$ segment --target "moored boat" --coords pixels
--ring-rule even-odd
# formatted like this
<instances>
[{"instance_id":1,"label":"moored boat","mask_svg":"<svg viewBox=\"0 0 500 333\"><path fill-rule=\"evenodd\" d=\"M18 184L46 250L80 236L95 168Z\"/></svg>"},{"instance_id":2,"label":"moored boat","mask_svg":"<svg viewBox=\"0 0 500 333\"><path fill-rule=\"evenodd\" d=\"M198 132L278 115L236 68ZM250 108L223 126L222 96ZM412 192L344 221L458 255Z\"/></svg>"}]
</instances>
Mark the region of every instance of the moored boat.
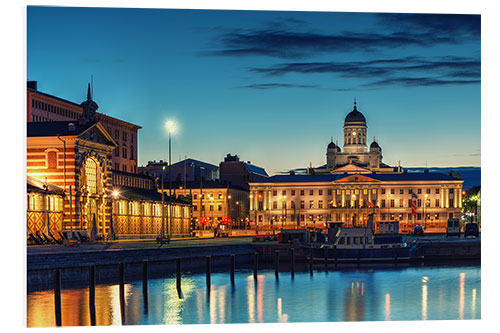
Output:
<instances>
[{"instance_id":1,"label":"moored boat","mask_svg":"<svg viewBox=\"0 0 500 333\"><path fill-rule=\"evenodd\" d=\"M417 259L415 252L416 246L408 244L404 242L402 236L392 235L376 235L373 230L373 215L370 214L366 227L344 227L339 223L332 223L328 231L328 236L325 243L303 243L302 247L305 251L309 250L309 256L312 256L313 260L325 260L337 262L383 262L406 261Z\"/></svg>"}]
</instances>

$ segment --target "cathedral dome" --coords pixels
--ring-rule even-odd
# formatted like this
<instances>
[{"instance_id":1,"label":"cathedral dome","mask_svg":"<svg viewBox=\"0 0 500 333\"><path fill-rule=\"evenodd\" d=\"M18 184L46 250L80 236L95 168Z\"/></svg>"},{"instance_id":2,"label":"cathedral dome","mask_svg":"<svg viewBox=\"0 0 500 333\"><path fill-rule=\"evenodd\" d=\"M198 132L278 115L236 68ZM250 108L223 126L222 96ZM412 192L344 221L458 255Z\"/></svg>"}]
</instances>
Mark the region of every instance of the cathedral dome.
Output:
<instances>
[{"instance_id":1,"label":"cathedral dome","mask_svg":"<svg viewBox=\"0 0 500 333\"><path fill-rule=\"evenodd\" d=\"M344 124L346 125L352 123L358 124L361 123L365 125L366 125L366 120L363 114L358 111L357 109L356 102L354 102L354 106L353 111L352 111L346 116Z\"/></svg>"},{"instance_id":2,"label":"cathedral dome","mask_svg":"<svg viewBox=\"0 0 500 333\"><path fill-rule=\"evenodd\" d=\"M327 148L329 149L336 148L337 147L333 141L329 143Z\"/></svg>"},{"instance_id":3,"label":"cathedral dome","mask_svg":"<svg viewBox=\"0 0 500 333\"><path fill-rule=\"evenodd\" d=\"M381 148L376 141L374 141L370 144L370 148L376 148L381 149Z\"/></svg>"}]
</instances>

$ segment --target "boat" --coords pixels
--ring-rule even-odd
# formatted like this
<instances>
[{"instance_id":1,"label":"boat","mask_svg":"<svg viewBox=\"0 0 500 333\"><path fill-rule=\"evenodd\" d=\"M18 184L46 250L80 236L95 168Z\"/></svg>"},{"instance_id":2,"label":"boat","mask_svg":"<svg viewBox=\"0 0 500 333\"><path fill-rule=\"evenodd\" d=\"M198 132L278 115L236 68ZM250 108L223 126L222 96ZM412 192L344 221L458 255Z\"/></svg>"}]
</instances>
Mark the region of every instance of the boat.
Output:
<instances>
[{"instance_id":1,"label":"boat","mask_svg":"<svg viewBox=\"0 0 500 333\"><path fill-rule=\"evenodd\" d=\"M319 243L315 242L302 243L301 247L307 256L312 257L312 260L331 261L336 263L385 262L393 262L408 261L417 259L415 245L404 242L403 237L398 235L378 235L374 233L373 226L373 215L370 214L367 222L366 227L345 227L340 223L330 223L326 242Z\"/></svg>"}]
</instances>

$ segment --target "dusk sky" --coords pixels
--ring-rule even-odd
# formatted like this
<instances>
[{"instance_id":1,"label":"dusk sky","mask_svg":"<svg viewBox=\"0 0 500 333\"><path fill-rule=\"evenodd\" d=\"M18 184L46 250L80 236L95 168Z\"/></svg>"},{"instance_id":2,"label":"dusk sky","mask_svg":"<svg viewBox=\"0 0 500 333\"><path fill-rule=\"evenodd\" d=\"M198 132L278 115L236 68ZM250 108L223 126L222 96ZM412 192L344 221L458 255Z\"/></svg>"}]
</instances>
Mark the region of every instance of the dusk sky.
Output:
<instances>
[{"instance_id":1,"label":"dusk sky","mask_svg":"<svg viewBox=\"0 0 500 333\"><path fill-rule=\"evenodd\" d=\"M99 112L142 126L139 132L139 166L150 160L168 160L168 135L163 123L169 119L176 121L180 130L172 136L172 161L177 161L185 156L218 165L227 153L238 154L241 159L265 168L269 174L312 165L316 167L325 164L326 149L331 137L343 147L343 119L352 110L354 98L367 120L369 143L375 138L382 148L383 162L390 165L415 166L481 166L481 20L479 15L434 15L321 12L251 11L27 7L27 79L37 81L39 90L80 104L86 97L87 84L93 74L94 99L99 105Z\"/></svg>"}]
</instances>

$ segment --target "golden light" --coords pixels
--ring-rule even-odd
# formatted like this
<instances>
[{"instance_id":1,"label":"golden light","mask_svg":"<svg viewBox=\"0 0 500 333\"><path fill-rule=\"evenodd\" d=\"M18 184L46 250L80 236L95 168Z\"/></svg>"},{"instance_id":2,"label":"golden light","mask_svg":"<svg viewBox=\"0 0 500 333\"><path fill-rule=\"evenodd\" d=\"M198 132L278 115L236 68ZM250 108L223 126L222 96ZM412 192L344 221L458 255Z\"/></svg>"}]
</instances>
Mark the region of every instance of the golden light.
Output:
<instances>
[{"instance_id":1,"label":"golden light","mask_svg":"<svg viewBox=\"0 0 500 333\"><path fill-rule=\"evenodd\" d=\"M165 124L166 127L169 133L175 133L175 132L177 129L175 122L171 121L173 120L168 120Z\"/></svg>"},{"instance_id":2,"label":"golden light","mask_svg":"<svg viewBox=\"0 0 500 333\"><path fill-rule=\"evenodd\" d=\"M228 195L228 199L231 199L231 195Z\"/></svg>"},{"instance_id":3,"label":"golden light","mask_svg":"<svg viewBox=\"0 0 500 333\"><path fill-rule=\"evenodd\" d=\"M112 193L113 197L116 198L119 196L119 192L116 190L115 189Z\"/></svg>"}]
</instances>

